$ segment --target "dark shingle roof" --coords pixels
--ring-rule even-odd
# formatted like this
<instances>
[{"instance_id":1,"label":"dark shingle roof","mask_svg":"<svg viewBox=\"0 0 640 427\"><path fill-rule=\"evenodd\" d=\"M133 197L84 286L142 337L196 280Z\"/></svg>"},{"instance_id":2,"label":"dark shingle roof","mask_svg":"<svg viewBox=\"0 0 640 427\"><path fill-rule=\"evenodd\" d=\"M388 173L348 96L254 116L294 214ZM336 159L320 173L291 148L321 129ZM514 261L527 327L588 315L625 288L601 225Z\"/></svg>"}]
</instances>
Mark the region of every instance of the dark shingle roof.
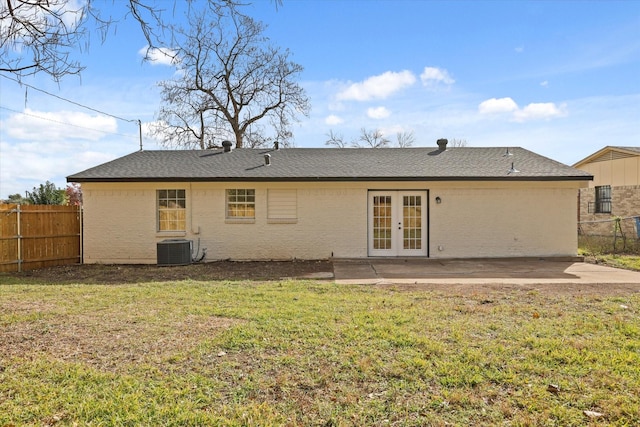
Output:
<instances>
[{"instance_id":1,"label":"dark shingle roof","mask_svg":"<svg viewBox=\"0 0 640 427\"><path fill-rule=\"evenodd\" d=\"M238 149L226 153L219 149L211 150L139 151L67 177L68 182L193 181L351 181L372 180L376 181L453 180L591 180L592 175L521 148L509 148L509 157L505 148L465 147L448 149L444 151L430 148L380 148L376 149L292 148L278 150L266 149ZM266 167L264 158L266 154L270 154L271 164ZM519 172L509 173L512 164Z\"/></svg>"}]
</instances>

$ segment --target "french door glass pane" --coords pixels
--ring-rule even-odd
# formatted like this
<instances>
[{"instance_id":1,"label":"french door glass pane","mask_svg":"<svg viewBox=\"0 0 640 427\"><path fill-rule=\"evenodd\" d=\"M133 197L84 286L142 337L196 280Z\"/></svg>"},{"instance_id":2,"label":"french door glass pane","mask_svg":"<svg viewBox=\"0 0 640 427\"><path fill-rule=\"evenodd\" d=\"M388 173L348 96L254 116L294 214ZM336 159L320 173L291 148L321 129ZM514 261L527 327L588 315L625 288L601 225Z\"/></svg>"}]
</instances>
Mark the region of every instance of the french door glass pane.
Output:
<instances>
[{"instance_id":1,"label":"french door glass pane","mask_svg":"<svg viewBox=\"0 0 640 427\"><path fill-rule=\"evenodd\" d=\"M391 236L392 232L391 227L391 215L392 211L391 202L391 196L374 196L373 207L373 249L392 249L392 241Z\"/></svg>"},{"instance_id":2,"label":"french door glass pane","mask_svg":"<svg viewBox=\"0 0 640 427\"><path fill-rule=\"evenodd\" d=\"M403 196L403 249L421 249L422 240L421 219L421 196Z\"/></svg>"}]
</instances>

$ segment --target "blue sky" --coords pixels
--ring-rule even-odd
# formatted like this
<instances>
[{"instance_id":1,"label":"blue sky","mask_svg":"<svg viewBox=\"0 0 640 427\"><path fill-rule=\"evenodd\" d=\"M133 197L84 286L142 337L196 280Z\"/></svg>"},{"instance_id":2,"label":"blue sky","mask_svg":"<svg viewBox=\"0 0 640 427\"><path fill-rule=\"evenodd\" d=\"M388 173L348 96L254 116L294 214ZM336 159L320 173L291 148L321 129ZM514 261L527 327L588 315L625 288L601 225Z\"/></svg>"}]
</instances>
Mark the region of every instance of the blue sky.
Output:
<instances>
[{"instance_id":1,"label":"blue sky","mask_svg":"<svg viewBox=\"0 0 640 427\"><path fill-rule=\"evenodd\" d=\"M292 59L304 67L300 82L311 99L311 114L293 127L296 147L324 147L330 130L349 141L358 137L361 128L379 129L394 142L396 132L413 132L416 146L434 146L437 138L464 139L468 146L520 146L570 165L608 145L640 146L640 1L461 1L285 0L277 9L271 1L255 1L245 12L268 25L266 33L274 44L291 51ZM86 67L80 78L71 76L56 84L46 75L25 79L25 83L112 115L103 115L66 102L0 76L0 199L30 189L48 180L64 188L66 176L139 149L137 119L145 125L154 121L159 105L157 82L171 77L176 69L163 63L143 63L141 52L147 44L133 21L121 21L103 44L94 33L89 47L75 54ZM158 142L145 135L143 142L144 149L160 149ZM105 8L115 8L113 15L121 14L120 3L105 0ZM180 13L171 17L180 21Z\"/></svg>"}]
</instances>

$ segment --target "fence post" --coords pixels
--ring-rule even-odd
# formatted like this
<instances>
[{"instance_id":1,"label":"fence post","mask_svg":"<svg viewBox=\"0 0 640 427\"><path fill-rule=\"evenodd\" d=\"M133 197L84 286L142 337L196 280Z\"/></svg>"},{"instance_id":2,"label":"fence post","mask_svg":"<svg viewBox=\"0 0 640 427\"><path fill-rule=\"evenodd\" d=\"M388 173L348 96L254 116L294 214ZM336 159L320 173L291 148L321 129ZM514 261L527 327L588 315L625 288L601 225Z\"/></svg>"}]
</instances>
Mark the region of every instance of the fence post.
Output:
<instances>
[{"instance_id":1,"label":"fence post","mask_svg":"<svg viewBox=\"0 0 640 427\"><path fill-rule=\"evenodd\" d=\"M78 207L79 231L79 264L84 264L84 246L83 225L83 220L84 222L83 214L84 214L82 205L78 206Z\"/></svg>"},{"instance_id":2,"label":"fence post","mask_svg":"<svg viewBox=\"0 0 640 427\"><path fill-rule=\"evenodd\" d=\"M613 252L615 253L617 250L616 245L618 237L618 232L619 232L621 239L622 237L623 245L623 252L626 248L626 238L622 229L621 224L621 218L619 217L615 217L614 220L614 230L613 235L614 233L613 246Z\"/></svg>"},{"instance_id":3,"label":"fence post","mask_svg":"<svg viewBox=\"0 0 640 427\"><path fill-rule=\"evenodd\" d=\"M16 210L17 220L17 256L18 268L18 272L22 272L22 247L21 243L22 238L21 233L21 205L17 204Z\"/></svg>"}]
</instances>

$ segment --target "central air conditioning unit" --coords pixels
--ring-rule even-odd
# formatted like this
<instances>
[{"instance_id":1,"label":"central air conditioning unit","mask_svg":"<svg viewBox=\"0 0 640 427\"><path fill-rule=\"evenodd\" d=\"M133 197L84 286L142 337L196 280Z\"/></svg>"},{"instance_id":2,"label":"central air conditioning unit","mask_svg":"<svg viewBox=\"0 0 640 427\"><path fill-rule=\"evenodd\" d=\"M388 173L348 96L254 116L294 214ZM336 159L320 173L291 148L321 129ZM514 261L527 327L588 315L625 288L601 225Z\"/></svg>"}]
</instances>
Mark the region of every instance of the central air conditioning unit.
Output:
<instances>
[{"instance_id":1,"label":"central air conditioning unit","mask_svg":"<svg viewBox=\"0 0 640 427\"><path fill-rule=\"evenodd\" d=\"M167 239L157 243L157 264L160 266L175 266L191 264L192 260L191 253L192 255L192 241L183 239Z\"/></svg>"}]
</instances>

